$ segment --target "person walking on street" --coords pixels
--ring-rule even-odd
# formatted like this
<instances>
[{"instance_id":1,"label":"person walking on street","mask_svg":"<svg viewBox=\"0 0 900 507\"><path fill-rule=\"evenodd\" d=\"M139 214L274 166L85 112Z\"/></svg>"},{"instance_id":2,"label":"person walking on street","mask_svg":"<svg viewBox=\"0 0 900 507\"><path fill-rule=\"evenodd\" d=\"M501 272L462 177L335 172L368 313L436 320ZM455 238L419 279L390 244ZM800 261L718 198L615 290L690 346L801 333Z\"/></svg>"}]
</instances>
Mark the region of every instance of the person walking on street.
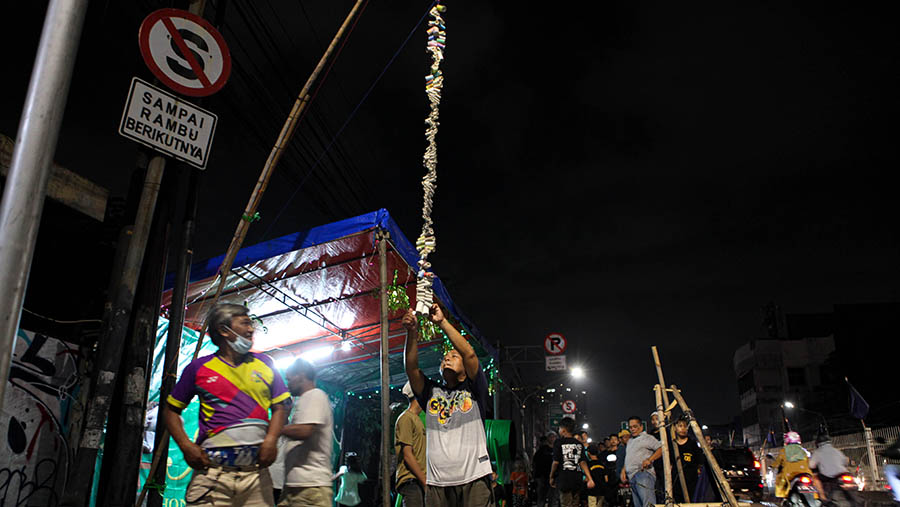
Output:
<instances>
[{"instance_id":1,"label":"person walking on street","mask_svg":"<svg viewBox=\"0 0 900 507\"><path fill-rule=\"evenodd\" d=\"M286 369L286 376L291 394L298 397L296 402L297 406L293 413L289 424L284 427L282 434L289 439L285 452L285 481L278 507L331 507L333 495L332 453L333 429L333 418L330 401L327 394L315 385L316 372L312 364L299 357Z\"/></svg>"},{"instance_id":2,"label":"person walking on street","mask_svg":"<svg viewBox=\"0 0 900 507\"><path fill-rule=\"evenodd\" d=\"M625 465L621 475L622 482L630 482L632 494L635 507L647 507L655 502L655 487L656 479L652 463L661 456L662 450L660 441L645 432L641 419L637 416L631 416L628 421L631 437L626 447Z\"/></svg>"},{"instance_id":3,"label":"person walking on street","mask_svg":"<svg viewBox=\"0 0 900 507\"><path fill-rule=\"evenodd\" d=\"M446 319L438 303L430 308L430 318L446 335L454 347L444 355L441 364L442 383L437 383L424 375L418 365L418 330L415 313L409 309L401 321L408 331L405 349L405 368L410 385L426 416L426 504L430 507L488 507L492 502L491 478L492 469L487 447L484 421L487 413L488 383L473 347Z\"/></svg>"},{"instance_id":4,"label":"person walking on street","mask_svg":"<svg viewBox=\"0 0 900 507\"><path fill-rule=\"evenodd\" d=\"M409 382L402 387L402 393L409 399L409 408L399 416L395 425L395 436L394 443L397 456L396 483L396 491L402 495L403 507L423 507L425 503L426 471L426 439L425 428L419 416L422 410L416 399Z\"/></svg>"},{"instance_id":5,"label":"person walking on street","mask_svg":"<svg viewBox=\"0 0 900 507\"><path fill-rule=\"evenodd\" d=\"M587 490L596 487L586 460L586 450L579 440L574 437L575 420L571 418L564 418L560 420L559 432L561 437L554 446L554 460L551 468L550 485L559 489L561 507L577 507L579 503L579 492L583 484L582 472L587 479ZM558 480L554 477L558 469L559 475Z\"/></svg>"},{"instance_id":6,"label":"person walking on street","mask_svg":"<svg viewBox=\"0 0 900 507\"><path fill-rule=\"evenodd\" d=\"M333 480L340 480L340 486L334 501L339 507L354 507L362 503L358 488L359 484L367 480L367 476L361 467L358 455L354 452L347 452L345 455L346 464L340 467L339 471L333 476Z\"/></svg>"},{"instance_id":7,"label":"person walking on street","mask_svg":"<svg viewBox=\"0 0 900 507\"><path fill-rule=\"evenodd\" d=\"M553 451L547 436L541 436L539 440L539 446L534 455L532 463L533 476L536 484L536 501L537 507L544 507L546 503L549 491L549 480L553 457Z\"/></svg>"},{"instance_id":8,"label":"person walking on street","mask_svg":"<svg viewBox=\"0 0 900 507\"><path fill-rule=\"evenodd\" d=\"M622 477L623 477L622 472L624 469L626 458L626 453L627 443L630 438L630 431L623 429L618 434L618 441L616 453L616 476L617 480ZM628 481L622 478L621 482L625 483Z\"/></svg>"},{"instance_id":9,"label":"person walking on street","mask_svg":"<svg viewBox=\"0 0 900 507\"><path fill-rule=\"evenodd\" d=\"M185 505L274 506L273 486L268 468L277 458L277 444L290 404L290 396L271 358L264 354L252 352L254 325L245 306L231 304L219 304L211 310L207 318L207 327L212 343L218 347L217 353L195 359L186 367L166 401L163 418L169 432L181 450L187 463L194 471L185 494ZM185 432L181 414L195 395L200 398L199 431L196 442L192 442Z\"/></svg>"}]
</instances>

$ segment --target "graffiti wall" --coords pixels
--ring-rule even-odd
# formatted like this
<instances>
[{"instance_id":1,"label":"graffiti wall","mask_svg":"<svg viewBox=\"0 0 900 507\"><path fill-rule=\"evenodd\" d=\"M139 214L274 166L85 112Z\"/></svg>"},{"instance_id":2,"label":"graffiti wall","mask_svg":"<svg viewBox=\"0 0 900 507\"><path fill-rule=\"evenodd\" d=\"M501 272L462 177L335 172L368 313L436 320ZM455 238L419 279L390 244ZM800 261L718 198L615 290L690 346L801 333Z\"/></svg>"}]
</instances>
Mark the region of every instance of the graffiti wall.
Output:
<instances>
[{"instance_id":1,"label":"graffiti wall","mask_svg":"<svg viewBox=\"0 0 900 507\"><path fill-rule=\"evenodd\" d=\"M78 387L77 363L77 346L40 334L20 330L17 335L0 421L0 436L4 437L0 445L0 505L23 506L56 506L63 490L71 459L67 438L68 420Z\"/></svg>"}]
</instances>

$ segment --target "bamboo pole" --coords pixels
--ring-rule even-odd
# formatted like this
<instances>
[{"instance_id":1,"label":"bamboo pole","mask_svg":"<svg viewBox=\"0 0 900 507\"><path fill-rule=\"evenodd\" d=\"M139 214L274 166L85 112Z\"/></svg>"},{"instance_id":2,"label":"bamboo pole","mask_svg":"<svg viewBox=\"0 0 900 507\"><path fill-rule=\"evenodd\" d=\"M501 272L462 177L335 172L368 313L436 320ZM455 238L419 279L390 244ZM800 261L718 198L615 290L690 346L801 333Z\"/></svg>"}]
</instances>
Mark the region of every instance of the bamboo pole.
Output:
<instances>
[{"instance_id":1,"label":"bamboo pole","mask_svg":"<svg viewBox=\"0 0 900 507\"><path fill-rule=\"evenodd\" d=\"M660 439L662 446L662 452L664 475L665 498L664 503L668 505L672 498L671 463L669 451L669 444L667 430L665 423L665 415L661 392L665 388L658 384L654 386L657 409L657 415L658 419L657 428L660 433Z\"/></svg>"},{"instance_id":2,"label":"bamboo pole","mask_svg":"<svg viewBox=\"0 0 900 507\"><path fill-rule=\"evenodd\" d=\"M673 395L678 402L684 413L689 415L689 423L703 451L707 461L713 472L720 489L724 494L728 503L732 507L738 507L738 503L723 473L704 438L701 429L677 387L673 384L671 387Z\"/></svg>"},{"instance_id":3,"label":"bamboo pole","mask_svg":"<svg viewBox=\"0 0 900 507\"><path fill-rule=\"evenodd\" d=\"M226 280L238 251L242 245L271 177L299 123L300 117L310 101L310 90L354 17L365 0L357 0L315 68L304 85L295 102L264 165L257 182L242 216L238 223L234 234L222 264L218 272L218 286L211 304L216 305L226 285ZM194 357L198 355L202 341L202 333ZM200 314L208 302L204 302L200 310Z\"/></svg>"},{"instance_id":4,"label":"bamboo pole","mask_svg":"<svg viewBox=\"0 0 900 507\"><path fill-rule=\"evenodd\" d=\"M690 493L688 490L681 460L679 448L676 439L675 433L673 428L672 437L673 448L676 466L678 473L680 486L684 495L684 501L690 504ZM663 387L661 390L661 394L666 413L672 411L669 403L667 390L664 388L665 382L657 347L652 345L651 349L658 376L659 385ZM668 488L668 484L671 480L667 471L667 495L671 495L672 491ZM664 421L664 419L659 420Z\"/></svg>"},{"instance_id":5,"label":"bamboo pole","mask_svg":"<svg viewBox=\"0 0 900 507\"><path fill-rule=\"evenodd\" d=\"M264 165L244 212L237 226L222 263L218 271L218 285L213 298L202 304L198 313L202 314L209 301L213 307L218 303L226 284L227 276L231 269L236 256L241 247L273 173L286 147L298 125L300 119L310 100L310 90L350 24L365 0L357 0L301 90ZM160 448L155 449L148 477L154 477L160 461ZM201 329L193 357L197 358L201 349L206 328L205 324ZM147 494L147 482L145 484L135 506L140 506ZM162 442L168 438L168 430L163 430ZM165 401L161 400L161 407Z\"/></svg>"}]
</instances>

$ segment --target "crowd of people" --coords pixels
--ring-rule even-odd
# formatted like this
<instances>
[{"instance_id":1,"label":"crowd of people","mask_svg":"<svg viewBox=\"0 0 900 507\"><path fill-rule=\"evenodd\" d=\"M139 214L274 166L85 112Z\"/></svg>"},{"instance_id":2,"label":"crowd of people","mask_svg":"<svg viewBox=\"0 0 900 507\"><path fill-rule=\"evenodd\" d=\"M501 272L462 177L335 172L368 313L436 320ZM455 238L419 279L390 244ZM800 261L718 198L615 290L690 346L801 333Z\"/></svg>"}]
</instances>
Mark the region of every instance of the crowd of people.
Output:
<instances>
[{"instance_id":1,"label":"crowd of people","mask_svg":"<svg viewBox=\"0 0 900 507\"><path fill-rule=\"evenodd\" d=\"M689 437L687 419L673 421L672 467L681 471L671 499L663 494L662 447L655 413L651 415L649 432L640 416L628 417L626 429L595 440L571 418L562 418L557 429L542 436L529 468L522 460L516 462L504 487L498 484L497 468L488 452L485 430L489 386L474 349L444 316L437 303L431 307L430 318L448 337L453 347L444 354L440 367L441 381L426 378L418 364L418 321L411 309L401 319L408 333L404 353L408 381L402 390L410 402L395 424L396 471L393 489L406 507L488 507L494 505L553 507L647 507L652 504L714 501L716 495L700 445ZM286 507L303 506L360 505L359 484L368 479L355 452L345 452L338 473L333 472L333 418L328 395L316 386L316 367L298 358L285 371L284 380L269 356L252 352L254 324L245 306L220 303L209 314L206 326L217 353L196 359L186 366L159 415L193 472L185 497L186 505L273 506ZM846 458L823 441L810 461L793 447L796 434L785 434L786 445L775 464L785 470L802 469L828 479L845 468ZM200 399L198 434L193 439L186 434L181 412L196 395ZM823 498L830 493L829 484L821 485ZM788 482L780 481L777 486L782 493Z\"/></svg>"},{"instance_id":2,"label":"crowd of people","mask_svg":"<svg viewBox=\"0 0 900 507\"><path fill-rule=\"evenodd\" d=\"M285 371L284 380L268 355L252 352L254 324L245 306L219 303L207 317L207 330L217 352L192 361L182 372L172 392L165 401L161 417L193 472L185 497L186 505L272 506L287 507L303 506L326 507L336 504L350 507L361 504L358 485L367 479L354 452L344 454L344 466L333 474L333 429L332 410L327 394L316 386L316 370L310 362L297 358ZM488 397L487 380L473 347L444 317L437 303L431 307L430 318L450 340L453 347L442 357L440 383L425 376L418 365L418 321L410 309L402 319L407 331L404 366L409 380L403 390L410 400L408 409L398 418L395 430L396 467L395 488L405 506L489 507L497 500L497 471L489 456L484 427ZM196 395L199 399L198 434L193 439L187 435L181 413ZM340 482L335 496L333 483Z\"/></svg>"},{"instance_id":3,"label":"crowd of people","mask_svg":"<svg viewBox=\"0 0 900 507\"><path fill-rule=\"evenodd\" d=\"M587 430L576 430L575 419L562 418L558 431L540 437L539 446L533 457L532 466L534 490L530 498L516 500L518 505L557 506L642 506L665 502L662 471L662 448L658 432L646 431L642 418L632 415L627 422L628 427L595 440L589 437ZM704 470L704 458L697 442L689 437L687 421L682 419L674 423L675 441L679 450L677 459L672 451L673 470L677 465L675 459L679 461L686 480L686 487L694 499L703 496L695 494ZM672 501L685 502L682 489L674 488ZM655 418L651 418L651 424L656 424Z\"/></svg>"}]
</instances>

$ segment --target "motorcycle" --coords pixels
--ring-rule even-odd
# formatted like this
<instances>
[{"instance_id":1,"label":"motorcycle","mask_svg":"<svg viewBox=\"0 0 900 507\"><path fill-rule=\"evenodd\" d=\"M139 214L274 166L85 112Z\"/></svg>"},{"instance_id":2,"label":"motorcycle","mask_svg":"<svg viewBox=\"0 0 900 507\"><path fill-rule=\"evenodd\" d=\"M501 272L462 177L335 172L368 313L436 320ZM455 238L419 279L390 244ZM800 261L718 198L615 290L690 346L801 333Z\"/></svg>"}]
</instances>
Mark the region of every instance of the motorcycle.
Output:
<instances>
[{"instance_id":1,"label":"motorcycle","mask_svg":"<svg viewBox=\"0 0 900 507\"><path fill-rule=\"evenodd\" d=\"M812 476L806 473L801 473L796 475L791 479L790 484L789 493L782 503L782 507L818 507L822 504L817 498L817 491Z\"/></svg>"},{"instance_id":2,"label":"motorcycle","mask_svg":"<svg viewBox=\"0 0 900 507\"><path fill-rule=\"evenodd\" d=\"M856 493L858 486L855 478L850 473L844 473L832 479L819 476L828 499L823 504L827 506L838 507L853 507L857 505Z\"/></svg>"}]
</instances>

